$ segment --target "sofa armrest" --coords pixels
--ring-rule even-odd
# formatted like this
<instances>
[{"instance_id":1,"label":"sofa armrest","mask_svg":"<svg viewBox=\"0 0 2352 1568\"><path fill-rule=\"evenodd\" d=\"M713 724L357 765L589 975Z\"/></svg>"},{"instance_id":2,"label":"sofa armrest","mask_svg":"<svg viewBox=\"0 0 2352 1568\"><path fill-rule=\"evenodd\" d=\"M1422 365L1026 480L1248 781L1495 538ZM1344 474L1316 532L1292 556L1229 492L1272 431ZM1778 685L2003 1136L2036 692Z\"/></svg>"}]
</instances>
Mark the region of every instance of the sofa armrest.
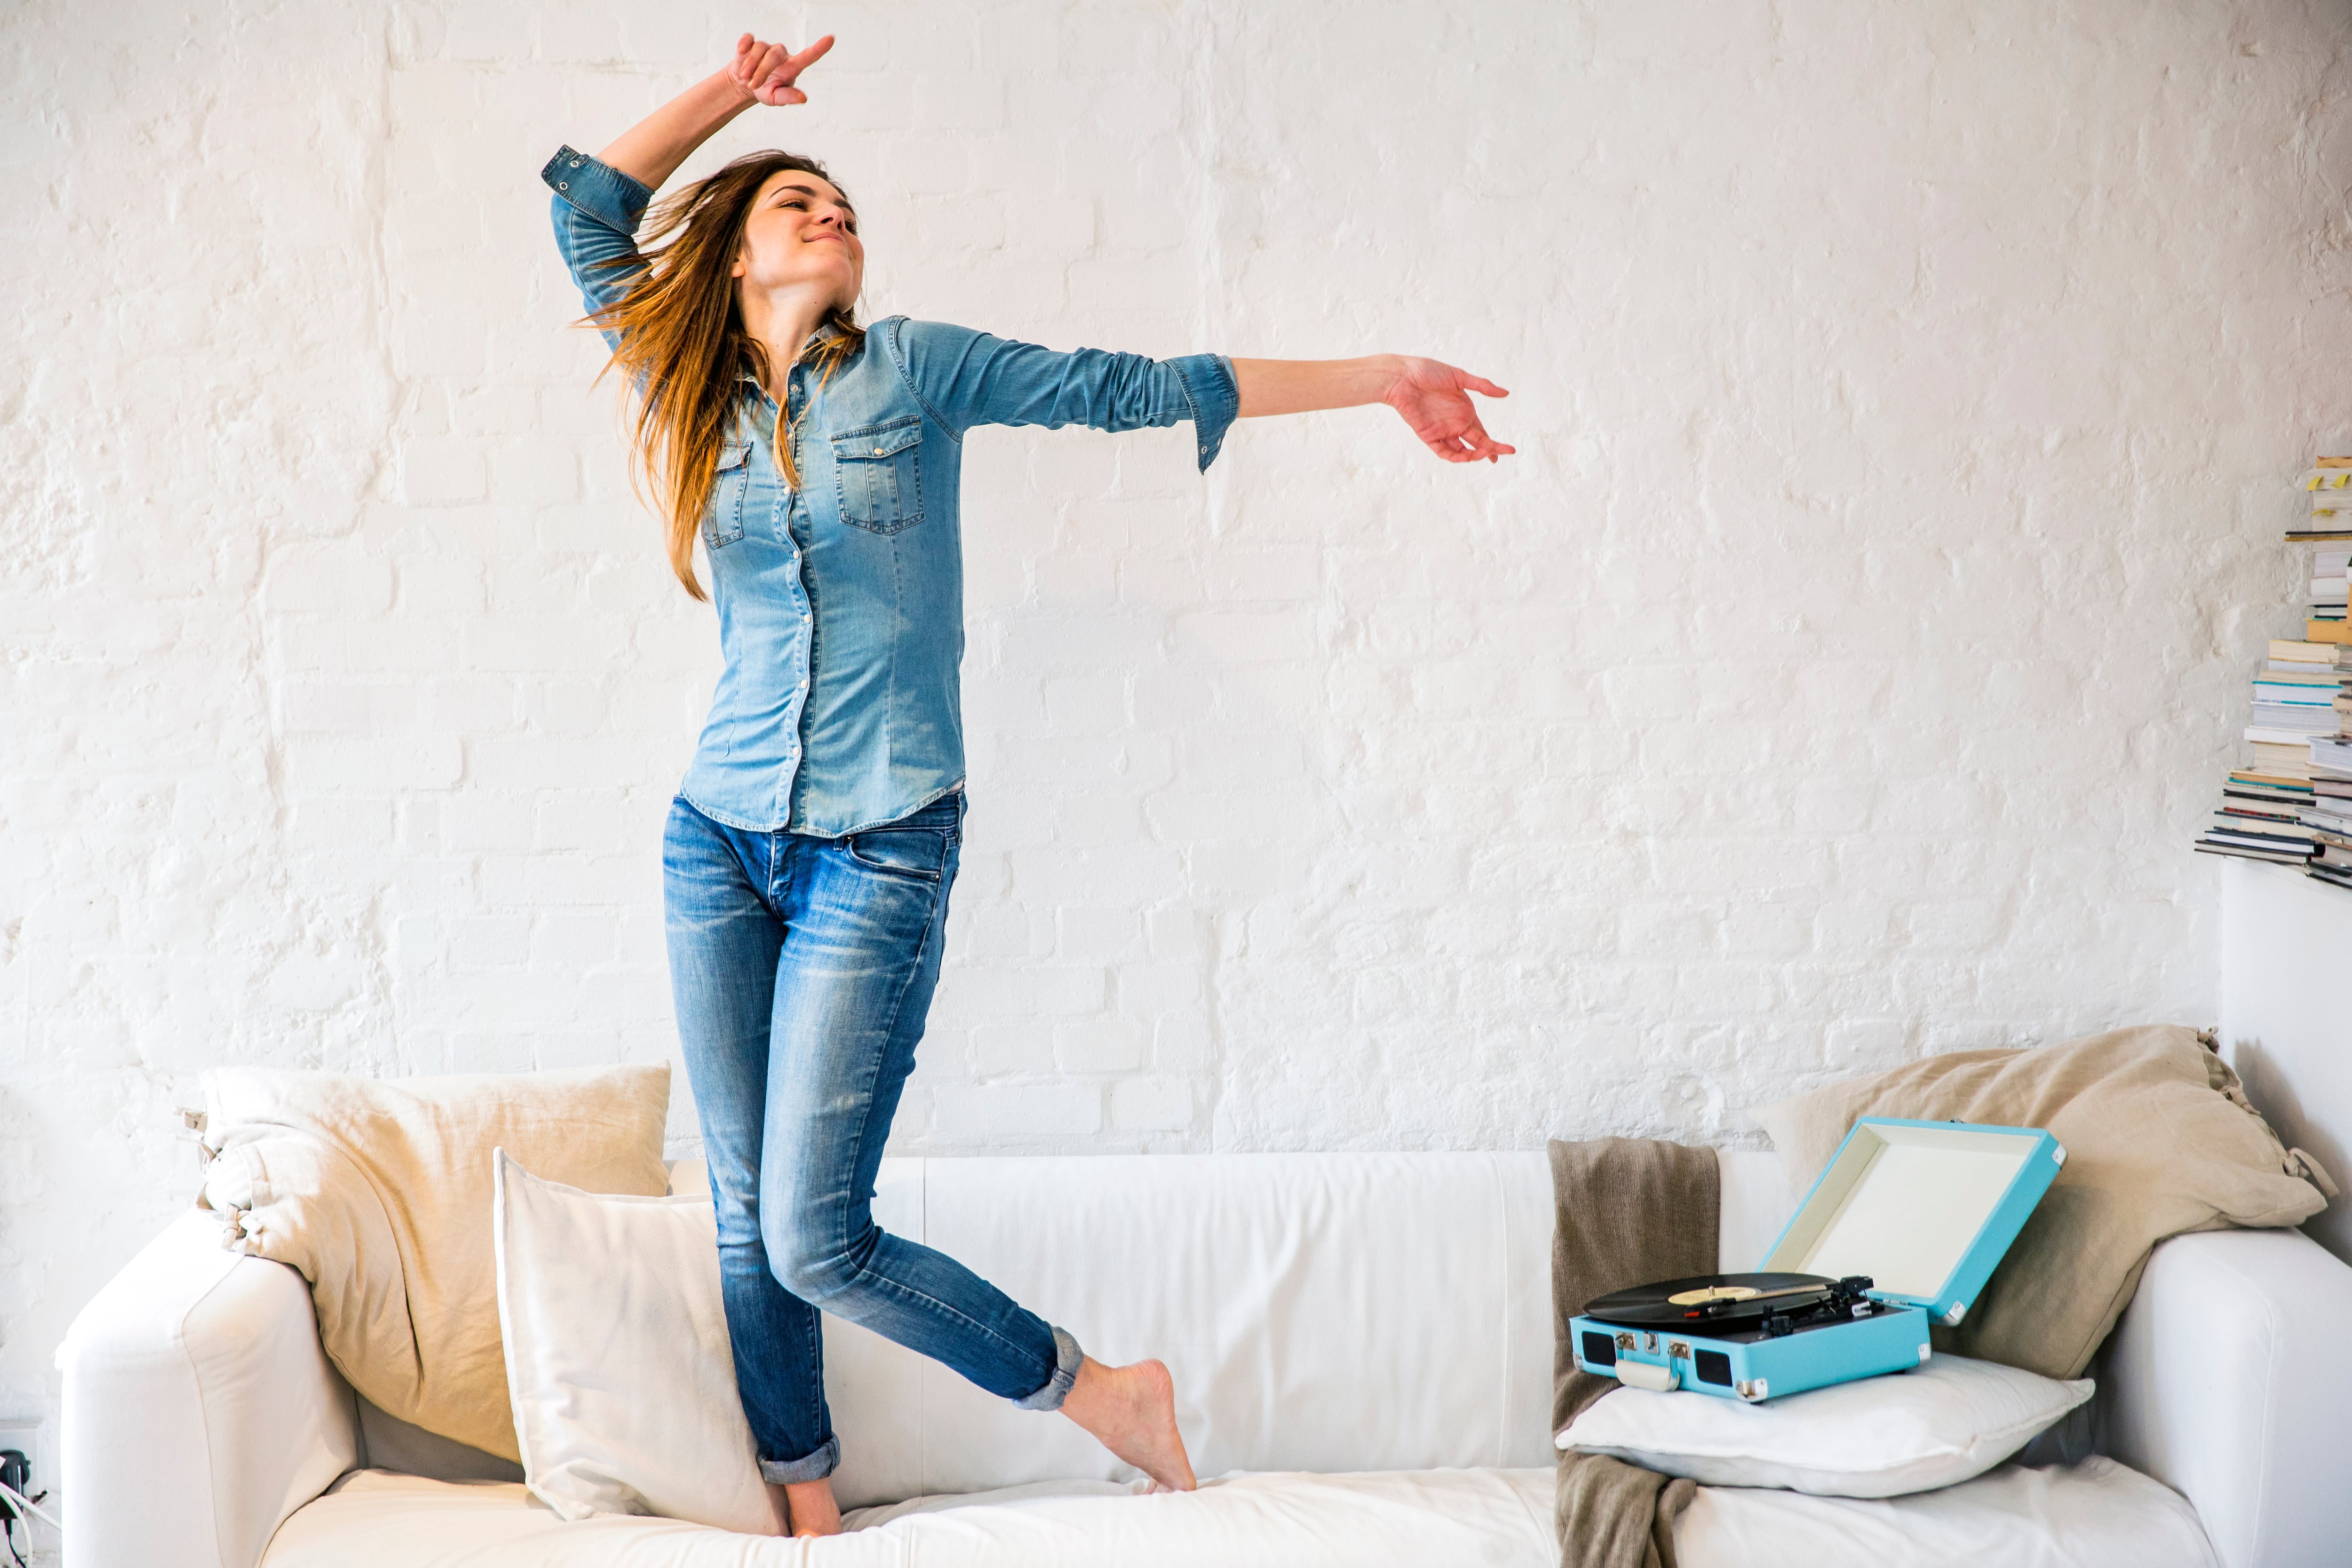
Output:
<instances>
[{"instance_id":1,"label":"sofa armrest","mask_svg":"<svg viewBox=\"0 0 2352 1568\"><path fill-rule=\"evenodd\" d=\"M2352 1269L2295 1230L2224 1230L2178 1237L2158 1247L2108 1350L2105 1448L2189 1499L2227 1568L2281 1568L2340 1560L2345 1500L2352 1497L2352 1450L2341 1439L2345 1413L2352 1408L2352 1359L2343 1352L2343 1328L2352 1300Z\"/></svg>"},{"instance_id":2,"label":"sofa armrest","mask_svg":"<svg viewBox=\"0 0 2352 1568\"><path fill-rule=\"evenodd\" d=\"M63 1377L60 1495L67 1568L254 1568L278 1524L357 1462L354 1396L321 1351L309 1287L291 1268L224 1250L219 1217L194 1210L165 1229L124 1268L78 1316L57 1355Z\"/></svg>"}]
</instances>

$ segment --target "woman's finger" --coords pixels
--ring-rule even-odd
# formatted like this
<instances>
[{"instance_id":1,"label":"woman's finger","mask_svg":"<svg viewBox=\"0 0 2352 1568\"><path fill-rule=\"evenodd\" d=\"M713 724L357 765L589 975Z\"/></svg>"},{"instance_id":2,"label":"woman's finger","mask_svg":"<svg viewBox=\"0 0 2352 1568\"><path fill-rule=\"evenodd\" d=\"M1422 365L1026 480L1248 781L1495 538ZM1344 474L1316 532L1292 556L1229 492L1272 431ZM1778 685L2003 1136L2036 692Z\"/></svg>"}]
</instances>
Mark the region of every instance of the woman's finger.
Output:
<instances>
[{"instance_id":1,"label":"woman's finger","mask_svg":"<svg viewBox=\"0 0 2352 1568\"><path fill-rule=\"evenodd\" d=\"M1492 397L1505 397L1510 395L1507 390L1484 378L1465 374L1462 379L1462 386Z\"/></svg>"},{"instance_id":2,"label":"woman's finger","mask_svg":"<svg viewBox=\"0 0 2352 1568\"><path fill-rule=\"evenodd\" d=\"M800 74L830 49L834 38L829 35L797 53L787 51L774 68L773 83L779 90L777 102L806 101L804 94L785 97L782 89L793 89Z\"/></svg>"},{"instance_id":3,"label":"woman's finger","mask_svg":"<svg viewBox=\"0 0 2352 1568\"><path fill-rule=\"evenodd\" d=\"M832 41L829 36L814 46L795 55L789 55L769 79L770 95L766 100L775 105L797 104L808 102L806 94L795 86L800 73L829 49Z\"/></svg>"},{"instance_id":4,"label":"woman's finger","mask_svg":"<svg viewBox=\"0 0 2352 1568\"><path fill-rule=\"evenodd\" d=\"M779 47L752 37L748 47L738 59L741 76L748 86L756 87L783 52Z\"/></svg>"},{"instance_id":5,"label":"woman's finger","mask_svg":"<svg viewBox=\"0 0 2352 1568\"><path fill-rule=\"evenodd\" d=\"M1502 456L1515 455L1515 448L1494 440L1481 428L1476 433L1476 455L1490 462L1496 460Z\"/></svg>"},{"instance_id":6,"label":"woman's finger","mask_svg":"<svg viewBox=\"0 0 2352 1568\"><path fill-rule=\"evenodd\" d=\"M1460 398L1458 411L1462 430L1474 458L1484 458L1490 461L1497 455L1515 455L1515 449L1496 442L1485 429L1465 395ZM1480 378L1465 376L1464 386L1479 389L1492 385ZM1500 388L1495 388L1495 395L1502 395Z\"/></svg>"}]
</instances>

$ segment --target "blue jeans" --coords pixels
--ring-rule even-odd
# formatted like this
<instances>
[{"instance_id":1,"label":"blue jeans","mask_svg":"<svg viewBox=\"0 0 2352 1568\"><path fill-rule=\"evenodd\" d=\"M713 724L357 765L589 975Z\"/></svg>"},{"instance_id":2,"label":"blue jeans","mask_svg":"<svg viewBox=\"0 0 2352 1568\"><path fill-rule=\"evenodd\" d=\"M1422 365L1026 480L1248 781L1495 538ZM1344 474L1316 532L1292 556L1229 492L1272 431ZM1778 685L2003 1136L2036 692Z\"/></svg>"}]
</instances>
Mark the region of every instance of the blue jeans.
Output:
<instances>
[{"instance_id":1,"label":"blue jeans","mask_svg":"<svg viewBox=\"0 0 2352 1568\"><path fill-rule=\"evenodd\" d=\"M739 1386L764 1477L772 1482L805 1482L831 1475L840 1458L824 1393L819 1307L941 1362L982 1387L1033 1409L1058 1409L1081 1363L1077 1343L946 1256L881 1231L870 1214L879 1161L939 977L949 896L960 854L962 797L960 791L883 826L836 838L729 827L677 799L663 847L666 924L677 1019L702 1130L715 1206L722 1288Z\"/></svg>"}]
</instances>

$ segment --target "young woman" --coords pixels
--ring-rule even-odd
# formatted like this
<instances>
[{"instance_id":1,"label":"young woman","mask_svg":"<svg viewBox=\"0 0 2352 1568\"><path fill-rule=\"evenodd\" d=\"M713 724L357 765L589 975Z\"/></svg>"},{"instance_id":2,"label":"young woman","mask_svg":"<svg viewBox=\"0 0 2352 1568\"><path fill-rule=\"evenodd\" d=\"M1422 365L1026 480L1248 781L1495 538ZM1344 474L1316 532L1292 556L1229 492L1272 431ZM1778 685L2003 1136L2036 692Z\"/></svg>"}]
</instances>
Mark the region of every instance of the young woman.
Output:
<instances>
[{"instance_id":1,"label":"young woman","mask_svg":"<svg viewBox=\"0 0 2352 1568\"><path fill-rule=\"evenodd\" d=\"M829 1479L840 1455L824 1397L818 1308L858 1322L1031 1409L1061 1411L1163 1489L1193 1486L1166 1369L1155 1360L1110 1368L1084 1356L1076 1342L946 1257L883 1232L869 1215L877 1166L936 984L963 818L959 468L964 432L986 423L1127 429L1189 422L1205 470L1233 419L1386 402L1440 457L1461 463L1512 454L1483 430L1465 393L1503 389L1433 361L1390 356L1313 363L1052 352L962 328L897 318L858 325L864 254L850 199L814 160L776 152L749 154L652 207L644 251L633 238L656 190L708 137L751 106L806 102L795 81L833 40L795 52L744 36L730 63L592 157L565 147L545 167L559 247L636 396L635 458L657 482L674 572L697 598L697 535L708 557L725 662L707 726L667 822L664 864L667 939L677 1022L702 1128L717 1214L723 1292L743 1405L787 1529L806 1535L839 1530Z\"/></svg>"}]
</instances>

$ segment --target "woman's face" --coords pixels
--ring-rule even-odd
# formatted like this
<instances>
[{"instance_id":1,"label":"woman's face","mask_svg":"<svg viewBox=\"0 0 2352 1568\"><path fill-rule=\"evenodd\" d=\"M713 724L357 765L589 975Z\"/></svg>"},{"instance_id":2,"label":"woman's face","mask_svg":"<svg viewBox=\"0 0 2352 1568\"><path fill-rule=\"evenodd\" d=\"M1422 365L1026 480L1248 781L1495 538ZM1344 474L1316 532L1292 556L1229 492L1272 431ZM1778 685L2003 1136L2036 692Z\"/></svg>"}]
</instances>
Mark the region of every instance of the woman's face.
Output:
<instances>
[{"instance_id":1,"label":"woman's face","mask_svg":"<svg viewBox=\"0 0 2352 1568\"><path fill-rule=\"evenodd\" d=\"M854 210L832 184L815 174L787 169L768 177L752 203L733 274L743 289L767 291L815 285L824 289L828 303L845 309L854 307L862 286L864 257Z\"/></svg>"}]
</instances>

